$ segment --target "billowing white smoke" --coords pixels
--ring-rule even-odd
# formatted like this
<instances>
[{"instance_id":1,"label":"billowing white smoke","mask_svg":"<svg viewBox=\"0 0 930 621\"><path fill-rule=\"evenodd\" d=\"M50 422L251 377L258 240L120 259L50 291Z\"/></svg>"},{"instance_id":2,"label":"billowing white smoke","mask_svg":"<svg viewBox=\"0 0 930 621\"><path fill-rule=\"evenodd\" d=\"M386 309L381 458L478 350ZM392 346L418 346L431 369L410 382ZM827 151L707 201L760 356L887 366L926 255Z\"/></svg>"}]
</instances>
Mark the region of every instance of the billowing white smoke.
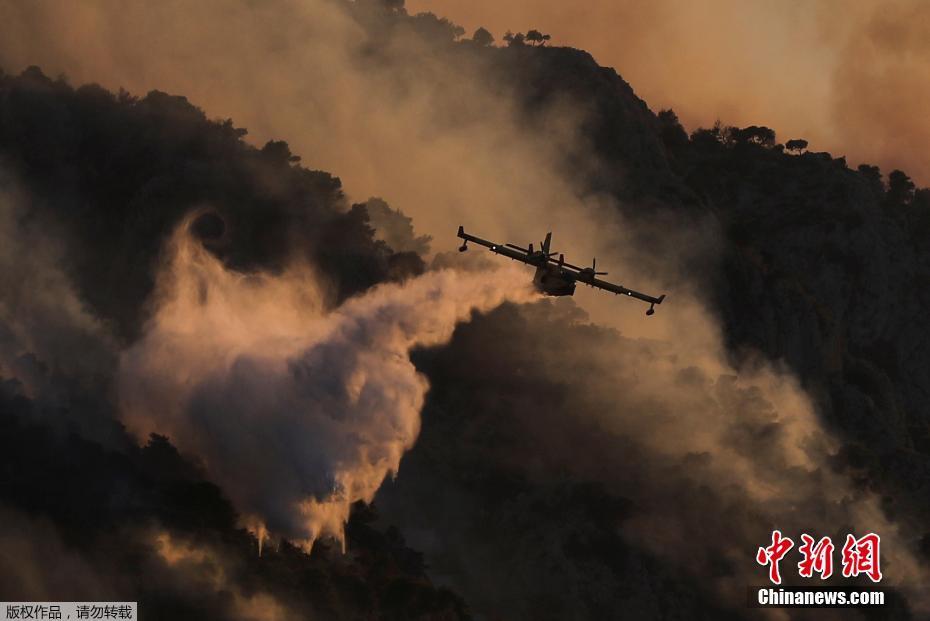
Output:
<instances>
[{"instance_id":1,"label":"billowing white smoke","mask_svg":"<svg viewBox=\"0 0 930 621\"><path fill-rule=\"evenodd\" d=\"M122 355L120 366L120 401L124 424L142 439L151 433L165 434L184 451L201 457L211 477L223 487L248 519L308 547L318 536L329 535L340 538L352 502L370 501L385 478L398 470L403 453L412 446L420 429L420 413L429 384L408 359L411 348L439 344L449 339L457 323L467 319L473 310L487 310L507 301L528 301L534 297L526 273L508 268L491 273L431 272L402 284L384 284L326 313L316 278L306 267L293 268L280 275L231 273L186 232L186 224L172 237L169 260L158 282L157 308L142 339Z\"/></svg>"}]
</instances>

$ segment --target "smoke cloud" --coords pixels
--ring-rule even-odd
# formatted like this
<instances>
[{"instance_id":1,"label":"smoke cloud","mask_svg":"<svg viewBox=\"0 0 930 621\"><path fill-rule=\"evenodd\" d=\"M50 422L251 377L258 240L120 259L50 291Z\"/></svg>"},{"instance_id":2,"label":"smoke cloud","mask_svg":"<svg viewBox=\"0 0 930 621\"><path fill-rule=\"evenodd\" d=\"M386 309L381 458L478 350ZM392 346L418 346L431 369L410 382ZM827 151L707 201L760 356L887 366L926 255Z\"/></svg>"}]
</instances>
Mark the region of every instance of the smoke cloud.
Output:
<instances>
[{"instance_id":1,"label":"smoke cloud","mask_svg":"<svg viewBox=\"0 0 930 621\"><path fill-rule=\"evenodd\" d=\"M152 433L166 434L181 450L201 457L210 476L217 480L247 517L257 519L273 533L310 545L321 535L340 538L352 504L360 499L369 503L385 478L398 471L403 453L413 445L420 427L419 414L429 385L408 359L412 347L438 345L448 340L457 323L507 301L529 301L536 295L518 269L466 274L448 270L427 273L402 284L382 285L326 313L313 274L298 266L277 275L232 273L190 236L184 224L172 239L167 266L159 280L157 308L140 341L122 355L120 365L120 401L125 425L142 440Z\"/></svg>"},{"instance_id":2,"label":"smoke cloud","mask_svg":"<svg viewBox=\"0 0 930 621\"><path fill-rule=\"evenodd\" d=\"M166 531L147 532L149 542L156 551L158 558L175 574L188 580L190 590L208 593L224 593L228 598L229 618L241 621L281 621L294 618L296 613L267 592L244 589L231 574L236 559L230 559L209 545L179 538Z\"/></svg>"}]
</instances>

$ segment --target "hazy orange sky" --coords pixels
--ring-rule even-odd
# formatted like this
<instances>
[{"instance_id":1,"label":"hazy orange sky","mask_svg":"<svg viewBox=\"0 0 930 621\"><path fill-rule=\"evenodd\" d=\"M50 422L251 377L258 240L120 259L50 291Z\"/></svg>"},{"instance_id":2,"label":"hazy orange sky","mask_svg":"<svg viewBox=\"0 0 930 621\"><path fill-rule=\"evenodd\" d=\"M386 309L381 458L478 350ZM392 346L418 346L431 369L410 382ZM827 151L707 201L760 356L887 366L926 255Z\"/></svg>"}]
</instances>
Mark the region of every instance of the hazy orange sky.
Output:
<instances>
[{"instance_id":1,"label":"hazy orange sky","mask_svg":"<svg viewBox=\"0 0 930 621\"><path fill-rule=\"evenodd\" d=\"M700 2L620 0L576 3L557 0L407 0L408 12L432 11L466 27L469 36L478 25L488 28L499 41L506 30L521 31L534 27L552 35L551 43L588 49L601 64L614 67L655 111L672 106L689 130L718 120L731 125L765 124L775 129L781 141L802 136L810 141L810 148L847 156L852 167L864 161L879 164L885 173L898 166L925 185L930 184L930 164L925 151L930 139L930 2L915 0L886 2L823 0L816 1L710 0Z\"/></svg>"}]
</instances>

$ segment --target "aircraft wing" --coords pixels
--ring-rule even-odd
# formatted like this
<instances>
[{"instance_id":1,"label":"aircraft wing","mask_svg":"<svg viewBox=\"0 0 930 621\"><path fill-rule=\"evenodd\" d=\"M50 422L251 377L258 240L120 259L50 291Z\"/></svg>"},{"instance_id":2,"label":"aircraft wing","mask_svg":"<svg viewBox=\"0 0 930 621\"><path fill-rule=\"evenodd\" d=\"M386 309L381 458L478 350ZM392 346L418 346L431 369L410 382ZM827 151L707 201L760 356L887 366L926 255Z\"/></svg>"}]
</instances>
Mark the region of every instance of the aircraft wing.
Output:
<instances>
[{"instance_id":1,"label":"aircraft wing","mask_svg":"<svg viewBox=\"0 0 930 621\"><path fill-rule=\"evenodd\" d=\"M560 268L575 272L577 281L584 284L620 295L624 295L641 300L650 304L650 315L654 305L662 303L666 296L664 294L657 297L652 296L600 279L595 276L585 273L585 269L565 262L561 255L558 260L550 258L550 262L557 264Z\"/></svg>"},{"instance_id":2,"label":"aircraft wing","mask_svg":"<svg viewBox=\"0 0 930 621\"><path fill-rule=\"evenodd\" d=\"M464 240L462 247L463 250L468 242L481 245L487 247L493 252L525 263L529 263L528 259L529 251L530 250L507 244L500 244L476 237L465 232L463 227L460 225L457 236Z\"/></svg>"},{"instance_id":3,"label":"aircraft wing","mask_svg":"<svg viewBox=\"0 0 930 621\"><path fill-rule=\"evenodd\" d=\"M656 297L645 294L626 288L621 285L614 284L595 277L588 280L578 280L585 284L621 295L624 295L638 299L651 304L660 304L666 296L664 294Z\"/></svg>"}]
</instances>

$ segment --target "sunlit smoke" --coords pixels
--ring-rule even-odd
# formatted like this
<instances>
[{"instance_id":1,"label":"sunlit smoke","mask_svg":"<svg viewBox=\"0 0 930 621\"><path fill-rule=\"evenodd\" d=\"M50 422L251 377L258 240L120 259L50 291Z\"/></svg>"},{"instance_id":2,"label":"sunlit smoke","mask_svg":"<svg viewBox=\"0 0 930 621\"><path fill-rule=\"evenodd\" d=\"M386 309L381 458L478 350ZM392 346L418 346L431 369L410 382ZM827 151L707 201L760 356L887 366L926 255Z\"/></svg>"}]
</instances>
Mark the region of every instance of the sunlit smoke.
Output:
<instances>
[{"instance_id":1,"label":"sunlit smoke","mask_svg":"<svg viewBox=\"0 0 930 621\"><path fill-rule=\"evenodd\" d=\"M182 450L201 457L210 475L228 492L242 513L273 533L310 545L321 535L340 538L353 501L370 501L386 476L398 471L403 453L416 441L427 382L415 369L407 355L413 347L437 345L449 339L456 325L475 311L488 310L506 301L525 302L535 298L525 274L511 268L482 273L431 272L402 284L384 284L325 313L314 278L306 268L294 267L279 275L232 273L187 234L185 223L173 237L166 266L160 278L156 310L143 338L121 356L120 397L124 423L141 439L152 433L166 434Z\"/></svg>"},{"instance_id":2,"label":"sunlit smoke","mask_svg":"<svg viewBox=\"0 0 930 621\"><path fill-rule=\"evenodd\" d=\"M295 618L295 612L290 610L271 594L261 591L243 589L230 577L227 567L228 561L217 551L208 546L179 538L166 531L157 531L149 534L150 541L161 561L178 573L188 576L195 586L207 592L220 592L229 597L227 602L231 616L239 621L282 621Z\"/></svg>"}]
</instances>

